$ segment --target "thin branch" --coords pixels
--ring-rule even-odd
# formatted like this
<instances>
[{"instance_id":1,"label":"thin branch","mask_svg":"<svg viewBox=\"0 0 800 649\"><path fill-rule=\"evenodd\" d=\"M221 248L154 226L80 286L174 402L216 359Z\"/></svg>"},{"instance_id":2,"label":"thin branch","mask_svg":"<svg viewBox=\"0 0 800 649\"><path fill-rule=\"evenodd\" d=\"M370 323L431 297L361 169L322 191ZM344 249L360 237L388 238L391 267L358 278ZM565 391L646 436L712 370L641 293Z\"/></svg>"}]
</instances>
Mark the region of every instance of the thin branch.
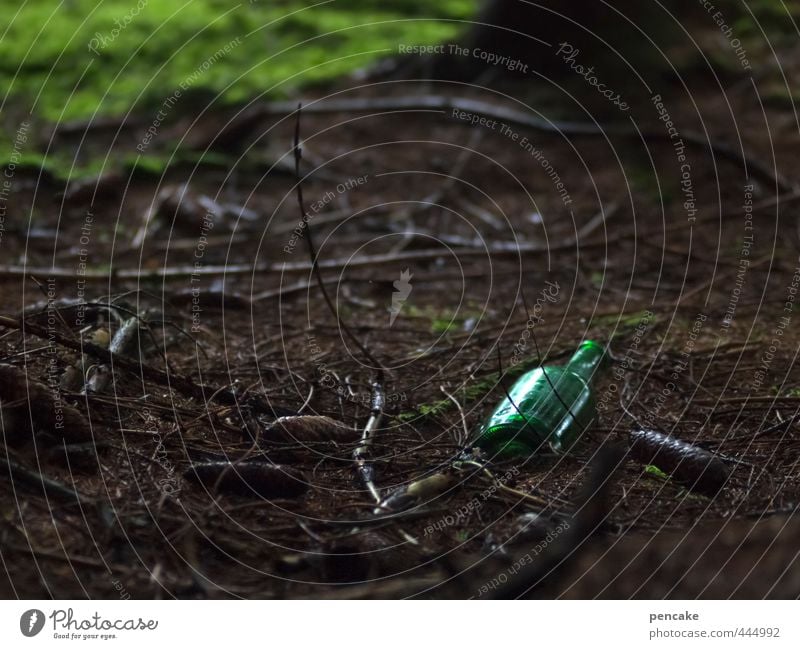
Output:
<instances>
[{"instance_id":1,"label":"thin branch","mask_svg":"<svg viewBox=\"0 0 800 649\"><path fill-rule=\"evenodd\" d=\"M464 447L468 442L470 434L464 411L460 403L451 393L447 391L444 385L440 385L440 391L453 402L459 412L464 432L463 438L454 432L454 442L460 447Z\"/></svg>"},{"instance_id":2,"label":"thin branch","mask_svg":"<svg viewBox=\"0 0 800 649\"><path fill-rule=\"evenodd\" d=\"M605 137L612 136L663 142L673 141L667 130L657 129L642 131L627 125L604 125L595 123L547 120L522 111L492 103L459 97L432 95L358 99L325 99L310 103L303 109L308 113L362 112L383 111L433 111L441 113L463 111L500 120L506 123L533 129L542 132L565 136ZM709 151L715 156L729 160L741 166L752 174L787 193L793 193L796 187L763 163L756 161L730 146L713 142L699 133L683 131L681 135L684 142L698 148ZM277 102L253 108L254 117L260 115L292 114L296 108L292 102Z\"/></svg>"},{"instance_id":3,"label":"thin branch","mask_svg":"<svg viewBox=\"0 0 800 649\"><path fill-rule=\"evenodd\" d=\"M382 499L378 490L374 483L374 468L368 463L366 458L378 427L382 419L385 400L382 383L378 380L372 385L371 412L362 434L359 446L354 450L353 455L357 472L375 501L380 504Z\"/></svg>"},{"instance_id":4,"label":"thin branch","mask_svg":"<svg viewBox=\"0 0 800 649\"><path fill-rule=\"evenodd\" d=\"M300 167L302 160L302 151L300 143L300 130L302 106L298 104L294 138L294 151L297 197L301 219L305 226L305 236L308 247L311 266L321 292L328 307L336 320L338 325L374 367L378 369L378 376L372 387L371 414L363 431L360 444L353 453L357 471L376 503L381 503L381 497L374 483L374 471L366 458L374 436L382 418L385 399L382 385L384 369L382 365L342 320L328 293L321 273L316 250L313 241L311 228L304 205Z\"/></svg>"},{"instance_id":5,"label":"thin branch","mask_svg":"<svg viewBox=\"0 0 800 649\"><path fill-rule=\"evenodd\" d=\"M628 232L621 232L606 239L593 240L579 245L574 239L550 246L527 242L513 241L503 241L475 248L473 242L464 242L471 247L457 248L451 250L427 249L389 254L366 255L317 261L313 263L304 261L260 264L236 264L219 266L211 265L200 268L189 266L165 267L149 270L135 268L105 271L87 270L79 276L88 281L134 280L138 281L180 279L194 275L207 277L228 276L245 276L260 273L307 273L313 270L315 265L319 269L336 269L366 267L412 261L428 261L437 259L445 255L454 255L459 257L514 256L530 253L543 253L575 249L602 248L629 236ZM71 279L79 277L78 272L67 268L12 265L0 265L0 278L38 276L59 279Z\"/></svg>"},{"instance_id":6,"label":"thin branch","mask_svg":"<svg viewBox=\"0 0 800 649\"><path fill-rule=\"evenodd\" d=\"M8 475L12 481L24 484L34 488L42 488L50 497L71 503L76 503L84 505L93 505L94 501L74 489L63 484L53 479L46 477L35 471L28 469L6 456L5 460L0 460L0 471Z\"/></svg>"},{"instance_id":7,"label":"thin branch","mask_svg":"<svg viewBox=\"0 0 800 649\"><path fill-rule=\"evenodd\" d=\"M311 226L304 205L300 167L302 160L302 149L300 143L300 129L302 105L298 105L294 137L294 152L297 196L301 219L304 224L306 242L308 246L311 268L316 278L320 290L328 307L336 320L337 324L345 333L375 368L383 368L382 364L378 362L362 342L355 336L347 325L341 318L327 291L321 274L316 251L313 241Z\"/></svg>"},{"instance_id":8,"label":"thin branch","mask_svg":"<svg viewBox=\"0 0 800 649\"><path fill-rule=\"evenodd\" d=\"M114 353L103 347L86 341L73 339L62 334L12 317L0 315L0 326L21 331L24 334L30 334L45 340L50 340L66 348L90 355L113 367L116 366L139 375L143 378L173 389L204 404L213 401L226 405L238 405L237 397L227 386L222 388L210 385L199 384L185 376L165 372L136 360ZM273 408L266 403L259 404L253 401L252 405L258 410L265 413L277 412L281 408Z\"/></svg>"}]
</instances>

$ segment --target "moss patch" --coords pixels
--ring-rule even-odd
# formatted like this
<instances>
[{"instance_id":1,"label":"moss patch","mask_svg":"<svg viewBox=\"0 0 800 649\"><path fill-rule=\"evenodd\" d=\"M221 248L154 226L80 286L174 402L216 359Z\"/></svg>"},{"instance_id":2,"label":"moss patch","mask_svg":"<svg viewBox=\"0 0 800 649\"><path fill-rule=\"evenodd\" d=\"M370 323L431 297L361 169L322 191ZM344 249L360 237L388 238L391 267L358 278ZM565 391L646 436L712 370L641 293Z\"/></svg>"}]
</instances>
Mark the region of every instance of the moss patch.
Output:
<instances>
[{"instance_id":1,"label":"moss patch","mask_svg":"<svg viewBox=\"0 0 800 649\"><path fill-rule=\"evenodd\" d=\"M467 406L477 400L484 397L498 387L499 374L495 372L455 392L454 395L463 406ZM447 397L427 404L423 404L413 411L408 411L395 416L398 421L404 422L438 415L455 408L454 402ZM521 363L517 366L505 370L505 382L509 385L526 371L531 368L532 364Z\"/></svg>"},{"instance_id":2,"label":"moss patch","mask_svg":"<svg viewBox=\"0 0 800 649\"><path fill-rule=\"evenodd\" d=\"M398 43L425 44L447 40L463 29L460 20L474 16L477 0L446 0L433 6L418 0L396 0L391 3L377 3L364 0L336 0L318 5L292 0L253 1L237 4L222 0L192 0L166 4L153 0L41 0L2 12L0 19L0 78L13 103L53 122L99 115L115 115L159 105L181 87L210 92L226 103L244 100L265 93L284 96L307 84L323 81L367 65L382 57L397 53Z\"/></svg>"}]
</instances>

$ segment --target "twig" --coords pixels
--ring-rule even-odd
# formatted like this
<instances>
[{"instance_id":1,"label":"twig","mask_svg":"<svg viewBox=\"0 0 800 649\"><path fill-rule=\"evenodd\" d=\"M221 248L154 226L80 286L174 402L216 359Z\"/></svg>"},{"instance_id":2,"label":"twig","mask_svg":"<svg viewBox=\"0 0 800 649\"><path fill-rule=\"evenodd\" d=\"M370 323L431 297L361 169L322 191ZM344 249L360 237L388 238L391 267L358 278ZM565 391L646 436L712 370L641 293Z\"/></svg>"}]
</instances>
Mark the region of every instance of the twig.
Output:
<instances>
[{"instance_id":1,"label":"twig","mask_svg":"<svg viewBox=\"0 0 800 649\"><path fill-rule=\"evenodd\" d=\"M353 455L357 472L375 501L380 505L381 497L374 483L374 468L368 463L366 458L378 427L382 419L385 399L382 385L380 381L374 381L372 388L371 407L370 416L363 430L359 446L354 450Z\"/></svg>"},{"instance_id":2,"label":"twig","mask_svg":"<svg viewBox=\"0 0 800 649\"><path fill-rule=\"evenodd\" d=\"M590 221L579 230L575 239L576 242L587 237L591 234L601 225L606 223L610 219L618 213L620 206L618 203L610 203L605 209L601 209Z\"/></svg>"},{"instance_id":3,"label":"twig","mask_svg":"<svg viewBox=\"0 0 800 649\"><path fill-rule=\"evenodd\" d=\"M310 262L292 262L257 264L235 264L219 266L211 265L196 268L192 266L165 267L149 270L134 268L107 271L87 270L79 276L84 280L103 282L133 280L143 282L147 280L164 280L185 278L194 275L206 277L227 276L245 276L260 273L307 273L316 267L320 269L335 269L369 267L400 262L434 260L445 255L453 255L461 257L516 256L529 253L533 254L575 249L602 248L629 236L629 232L621 232L608 238L590 241L579 245L574 239L550 246L533 243L513 241L482 245L478 250L474 247L458 248L447 251L440 249L427 249L389 254L366 255ZM78 271L64 268L12 265L0 265L0 278L38 276L59 279L73 279L78 277Z\"/></svg>"},{"instance_id":4,"label":"twig","mask_svg":"<svg viewBox=\"0 0 800 649\"><path fill-rule=\"evenodd\" d=\"M552 507L553 503L558 500L562 504L570 504L557 497L550 497L550 500L509 487L496 477L487 467L475 462L466 462L466 464L470 464L479 468L492 482L498 489L516 497L521 500L525 500L537 505L544 507Z\"/></svg>"},{"instance_id":5,"label":"twig","mask_svg":"<svg viewBox=\"0 0 800 649\"><path fill-rule=\"evenodd\" d=\"M710 399L697 399L692 402L694 405L713 406L724 404L755 403L762 403L773 404L778 402L783 403L800 403L800 397L792 396L758 396L744 395L740 397L733 397Z\"/></svg>"},{"instance_id":6,"label":"twig","mask_svg":"<svg viewBox=\"0 0 800 649\"><path fill-rule=\"evenodd\" d=\"M397 220L403 219L412 224L414 214L420 216L440 203L457 184L468 162L475 152L477 146L483 138L485 133L483 129L476 129L466 146L460 152L449 174L445 174L445 181L433 192L422 199L418 204L408 203L398 212L392 215ZM408 246L415 236L414 229L407 226L404 238L391 249L390 254L396 254ZM436 239L441 235L441 226L437 226ZM387 174L376 174L380 176Z\"/></svg>"},{"instance_id":7,"label":"twig","mask_svg":"<svg viewBox=\"0 0 800 649\"><path fill-rule=\"evenodd\" d=\"M69 349L93 356L108 365L121 367L157 384L175 389L180 393L204 403L212 401L226 405L237 405L238 401L235 394L226 387L220 387L196 383L191 378L165 372L136 360L114 353L105 348L86 341L76 340L54 331L8 316L0 316L0 326L18 330L25 334L30 334L45 340L50 340ZM283 409L271 407L268 403L261 404L254 400L251 404L260 412L273 414ZM210 398L205 397L212 394Z\"/></svg>"},{"instance_id":8,"label":"twig","mask_svg":"<svg viewBox=\"0 0 800 649\"><path fill-rule=\"evenodd\" d=\"M778 431L785 433L800 417L800 412L796 412L793 416L788 419L760 431L757 431L753 436L754 439Z\"/></svg>"},{"instance_id":9,"label":"twig","mask_svg":"<svg viewBox=\"0 0 800 649\"><path fill-rule=\"evenodd\" d=\"M276 289L270 289L251 296L248 301L251 305L259 301L281 298L290 294L299 292L308 291L313 283L309 281L302 281L291 284L283 285ZM326 280L326 283L337 283L341 280L338 278Z\"/></svg>"},{"instance_id":10,"label":"twig","mask_svg":"<svg viewBox=\"0 0 800 649\"><path fill-rule=\"evenodd\" d=\"M445 389L444 385L440 385L441 392L447 396L455 405L460 415L461 420L464 432L463 438L460 436L454 433L454 440L457 446L464 447L467 443L469 439L469 430L464 412L462 407L458 400L450 393Z\"/></svg>"},{"instance_id":11,"label":"twig","mask_svg":"<svg viewBox=\"0 0 800 649\"><path fill-rule=\"evenodd\" d=\"M301 220L305 225L305 237L309 251L311 269L317 280L318 285L326 303L334 317L338 325L371 363L376 367L383 367L374 357L371 353L342 320L328 293L320 271L320 266L318 262L318 258L313 241L311 226L304 205L300 167L302 160L302 149L300 145L300 123L302 106L298 104L294 138L294 151L297 197Z\"/></svg>"},{"instance_id":12,"label":"twig","mask_svg":"<svg viewBox=\"0 0 800 649\"><path fill-rule=\"evenodd\" d=\"M675 302L675 306L680 306L690 297L705 290L710 289L716 281L733 276L736 272L736 268L714 275L711 279L693 288L685 293ZM748 268L752 269L760 266L767 262L774 262L775 258L774 254L768 254L750 263Z\"/></svg>"},{"instance_id":13,"label":"twig","mask_svg":"<svg viewBox=\"0 0 800 649\"><path fill-rule=\"evenodd\" d=\"M777 206L789 204L800 200L800 189L796 189L788 193L768 198L760 202L753 205L753 212L759 212Z\"/></svg>"},{"instance_id":14,"label":"twig","mask_svg":"<svg viewBox=\"0 0 800 649\"><path fill-rule=\"evenodd\" d=\"M79 492L53 479L45 477L39 473L24 467L7 456L4 461L0 460L0 470L9 476L13 482L21 483L36 488L41 488L51 497L73 503L78 503L84 505L94 505L92 500Z\"/></svg>"},{"instance_id":15,"label":"twig","mask_svg":"<svg viewBox=\"0 0 800 649\"><path fill-rule=\"evenodd\" d=\"M641 131L632 126L604 125L593 123L562 121L551 121L508 107L481 101L459 97L423 95L399 97L356 99L325 99L310 103L303 109L308 113L360 112L383 111L425 111L446 112L463 111L551 134L596 137L616 136L662 142L672 140L667 130L656 129ZM766 166L731 147L713 142L701 134L683 131L682 138L685 143L711 152L715 155L741 165L756 176L787 193L793 193L795 187L778 174L774 173ZM291 102L276 102L255 108L253 113L263 115L292 114L296 106Z\"/></svg>"},{"instance_id":16,"label":"twig","mask_svg":"<svg viewBox=\"0 0 800 649\"><path fill-rule=\"evenodd\" d=\"M374 472L372 466L367 462L366 458L376 430L382 418L385 398L383 391L383 366L340 318L339 314L328 294L321 272L310 226L304 204L300 167L302 160L302 151L300 143L300 128L302 105L297 105L294 139L294 151L297 197L301 219L305 226L305 238L308 246L311 268L316 278L320 290L328 307L341 328L372 365L378 368L378 376L372 387L371 414L363 431L360 444L353 453L357 471L376 503L381 503L381 497L374 483Z\"/></svg>"},{"instance_id":17,"label":"twig","mask_svg":"<svg viewBox=\"0 0 800 649\"><path fill-rule=\"evenodd\" d=\"M320 225L328 225L341 222L346 219L361 216L374 215L374 210L368 210L355 214L352 213L348 210L341 209L314 216L315 224ZM294 231L298 226L296 222L292 221L287 223L280 224L269 228L269 234L274 235L279 235L288 234ZM377 209L381 209L380 205Z\"/></svg>"}]
</instances>

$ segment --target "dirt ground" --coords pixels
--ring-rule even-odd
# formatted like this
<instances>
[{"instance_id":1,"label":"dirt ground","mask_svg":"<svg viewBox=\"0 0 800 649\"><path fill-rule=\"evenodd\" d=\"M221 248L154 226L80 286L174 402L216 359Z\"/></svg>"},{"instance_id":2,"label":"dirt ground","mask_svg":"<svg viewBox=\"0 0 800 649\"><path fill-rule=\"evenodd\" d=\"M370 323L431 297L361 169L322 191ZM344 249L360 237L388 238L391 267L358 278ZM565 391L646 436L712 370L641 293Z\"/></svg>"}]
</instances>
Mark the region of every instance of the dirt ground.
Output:
<instances>
[{"instance_id":1,"label":"dirt ground","mask_svg":"<svg viewBox=\"0 0 800 649\"><path fill-rule=\"evenodd\" d=\"M311 270L292 169L293 116L264 111L213 141L233 112L219 110L170 125L189 152L155 173L108 175L80 186L22 166L16 171L3 231L0 297L3 313L24 319L42 330L1 328L0 357L35 382L59 385L58 396L85 416L89 427L55 434L34 423L53 405L46 397L3 402L4 454L28 473L2 471L0 594L7 597L114 598L494 597L795 597L800 593L798 429L798 267L798 115L781 100L765 101L764 85L732 74L711 82L700 73L662 81L649 96L634 97L630 123L601 104L598 113L642 134L557 134L497 118L494 126L445 110L378 107L369 111L304 112L301 124L306 212L333 314ZM385 412L367 456L382 498L423 476L445 470L499 399L515 377L539 362L528 323L543 357L561 363L584 338L607 343L613 364L596 382L599 418L572 453L490 464L491 475L473 465L461 466L446 489L387 516L374 514L375 503L354 469L353 451L370 415L371 387L382 365ZM71 342L94 321L91 309L82 324L69 308L47 324L47 290L57 300L117 301L125 318L136 312L150 325L138 340L144 365L115 366L108 387L92 395L64 385L63 374L80 363L80 353L45 335L49 327ZM351 80L329 91L339 99L399 100L413 96L457 97L586 124L590 119L545 82L499 81L490 89L462 84L382 78L367 85ZM614 449L642 426L673 434L721 456L731 471L727 485L714 497L699 495ZM195 483L183 475L194 462L247 456L299 470L309 489L300 495L238 495ZM325 414L357 430L348 439L289 445L270 439L268 425L277 415ZM141 140L142 126L54 132L51 146L129 154ZM181 203L162 200L141 243L135 239L152 204L184 183L190 186ZM737 161L690 141L691 135L746 155L750 178ZM668 138L654 94L678 129L685 151ZM37 474L59 482L61 490L35 483ZM203 195L218 203L210 223ZM104 363L89 352L84 369Z\"/></svg>"}]
</instances>

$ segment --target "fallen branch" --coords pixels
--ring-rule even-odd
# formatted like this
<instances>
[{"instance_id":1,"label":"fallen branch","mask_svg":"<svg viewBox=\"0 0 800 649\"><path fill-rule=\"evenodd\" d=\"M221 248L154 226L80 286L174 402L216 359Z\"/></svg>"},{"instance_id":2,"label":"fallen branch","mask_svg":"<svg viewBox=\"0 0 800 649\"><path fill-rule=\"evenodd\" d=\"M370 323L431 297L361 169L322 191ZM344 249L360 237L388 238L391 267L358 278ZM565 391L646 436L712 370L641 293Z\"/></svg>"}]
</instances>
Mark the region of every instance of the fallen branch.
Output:
<instances>
[{"instance_id":1,"label":"fallen branch","mask_svg":"<svg viewBox=\"0 0 800 649\"><path fill-rule=\"evenodd\" d=\"M429 261L446 256L469 257L502 256L519 256L523 254L606 247L620 239L628 237L630 233L624 232L611 237L582 243L572 240L549 246L528 242L500 242L478 248L471 247L450 249L431 249L323 260L316 262L317 268L340 270L346 268L369 267L400 262ZM166 267L152 270L126 269L107 271L87 270L79 276L87 281L133 280L137 281L177 279L195 276L234 276L253 275L257 273L307 273L315 268L313 262L294 262L255 264L236 264L225 266L205 266L199 269L193 266L177 267ZM11 265L0 265L0 277L22 277L35 276L59 279L73 279L79 277L77 270L60 268Z\"/></svg>"},{"instance_id":2,"label":"fallen branch","mask_svg":"<svg viewBox=\"0 0 800 649\"><path fill-rule=\"evenodd\" d=\"M32 425L34 430L27 431L32 437L35 430L43 430L70 443L88 441L92 439L92 432L88 421L81 412L61 400L58 386L51 387L29 377L25 369L6 364L0 364L0 409L3 413L5 434L9 437L19 437L24 435L27 429ZM13 425L11 418L16 410L21 410Z\"/></svg>"},{"instance_id":3,"label":"fallen branch","mask_svg":"<svg viewBox=\"0 0 800 649\"><path fill-rule=\"evenodd\" d=\"M673 142L670 134L665 130L658 129L642 131L632 126L603 125L595 123L564 121L550 121L519 110L482 101L458 97L424 95L416 96L357 99L325 99L314 101L303 107L306 113L362 112L383 111L434 111L439 113L461 111L492 118L497 120L551 134L594 137L618 136L638 140ZM701 134L683 131L681 137L685 143L709 151L714 155L741 165L751 174L788 193L794 192L795 186L765 165L726 145L715 143ZM251 112L253 120L263 116L289 114L296 110L296 105L289 101L273 103L253 108Z\"/></svg>"},{"instance_id":4,"label":"fallen branch","mask_svg":"<svg viewBox=\"0 0 800 649\"><path fill-rule=\"evenodd\" d=\"M306 226L304 234L308 249L310 269L314 275L321 293L337 324L356 346L373 366L381 368L383 367L366 347L352 332L348 326L341 318L327 291L324 280L321 274L318 256L313 240L310 221L304 206L302 179L300 168L302 161L302 150L300 142L300 123L302 106L297 106L294 138L294 150L296 185L296 192L301 221Z\"/></svg>"},{"instance_id":5,"label":"fallen branch","mask_svg":"<svg viewBox=\"0 0 800 649\"><path fill-rule=\"evenodd\" d=\"M368 453L378 427L383 416L384 400L385 402L383 388L379 380L372 385L371 413L363 431L359 445L353 453L357 473L377 504L381 503L381 497L374 483L374 470L367 460Z\"/></svg>"},{"instance_id":6,"label":"fallen branch","mask_svg":"<svg viewBox=\"0 0 800 649\"><path fill-rule=\"evenodd\" d=\"M178 374L168 373L143 363L141 361L122 356L96 344L71 338L60 333L8 316L0 316L0 326L21 331L24 334L30 334L42 339L51 341L69 349L90 355L113 367L119 367L139 375L144 379L175 390L184 395L205 404L213 401L223 405L235 405L239 403L235 394L227 388L197 383L191 379ZM281 408L274 408L265 402L261 403L258 398L250 398L249 403L257 412L278 416L292 412Z\"/></svg>"},{"instance_id":7,"label":"fallen branch","mask_svg":"<svg viewBox=\"0 0 800 649\"><path fill-rule=\"evenodd\" d=\"M23 484L35 488L41 488L50 497L70 503L78 503L84 505L90 505L94 504L92 500L75 490L53 479L45 477L39 473L24 467L7 456L4 460L0 460L0 472L4 473L10 477L12 482Z\"/></svg>"}]
</instances>

